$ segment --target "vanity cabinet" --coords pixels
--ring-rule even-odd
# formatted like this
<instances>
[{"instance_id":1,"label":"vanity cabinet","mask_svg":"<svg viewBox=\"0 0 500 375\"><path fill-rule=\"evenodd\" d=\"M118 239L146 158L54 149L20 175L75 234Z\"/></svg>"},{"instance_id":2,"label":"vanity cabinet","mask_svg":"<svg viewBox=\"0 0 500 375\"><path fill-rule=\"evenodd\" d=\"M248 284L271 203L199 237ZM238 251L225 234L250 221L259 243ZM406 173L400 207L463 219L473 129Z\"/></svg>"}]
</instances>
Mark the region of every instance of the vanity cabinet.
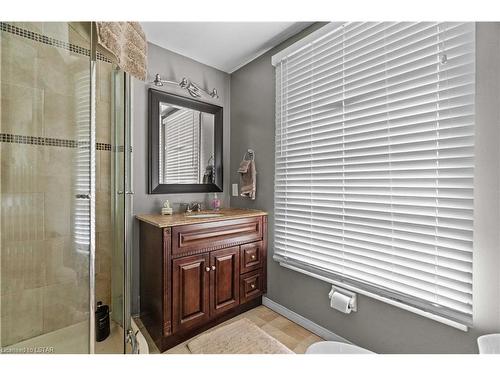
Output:
<instances>
[{"instance_id":1,"label":"vanity cabinet","mask_svg":"<svg viewBox=\"0 0 500 375\"><path fill-rule=\"evenodd\" d=\"M220 219L204 221L182 215L167 217L156 215L139 215L140 225L140 316L144 325L160 350L164 351L225 320L261 304L266 285L267 227L267 215L261 211L232 209L223 213Z\"/></svg>"}]
</instances>

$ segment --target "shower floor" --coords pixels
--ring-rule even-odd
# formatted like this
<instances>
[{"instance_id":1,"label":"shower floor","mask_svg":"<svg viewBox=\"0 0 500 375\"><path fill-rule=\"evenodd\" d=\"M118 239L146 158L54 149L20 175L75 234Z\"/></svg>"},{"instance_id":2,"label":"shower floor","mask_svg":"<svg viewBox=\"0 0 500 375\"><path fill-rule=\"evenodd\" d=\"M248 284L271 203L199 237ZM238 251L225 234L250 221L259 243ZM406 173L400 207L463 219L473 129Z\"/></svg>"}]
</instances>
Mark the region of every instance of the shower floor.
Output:
<instances>
[{"instance_id":1,"label":"shower floor","mask_svg":"<svg viewBox=\"0 0 500 375\"><path fill-rule=\"evenodd\" d=\"M26 340L4 348L4 353L32 353L45 354L49 353L60 354L69 354L88 353L88 322L83 322ZM110 336L105 340L101 342L96 342L95 351L96 354L118 354L123 353L123 331L122 327L112 321L111 323Z\"/></svg>"}]
</instances>

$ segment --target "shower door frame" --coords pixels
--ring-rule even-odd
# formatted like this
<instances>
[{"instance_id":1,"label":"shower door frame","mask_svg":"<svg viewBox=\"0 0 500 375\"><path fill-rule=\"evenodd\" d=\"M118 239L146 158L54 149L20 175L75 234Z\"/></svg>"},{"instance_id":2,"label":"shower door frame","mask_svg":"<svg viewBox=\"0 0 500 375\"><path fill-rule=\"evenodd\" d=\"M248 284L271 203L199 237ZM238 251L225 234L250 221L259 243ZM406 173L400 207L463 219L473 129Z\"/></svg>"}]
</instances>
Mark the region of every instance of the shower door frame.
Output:
<instances>
[{"instance_id":1,"label":"shower door frame","mask_svg":"<svg viewBox=\"0 0 500 375\"><path fill-rule=\"evenodd\" d=\"M124 79L124 151L124 207L123 214L124 228L123 249L124 253L123 262L123 325L125 340L124 352L126 355L126 344L132 345L132 354L139 354L133 350L138 350L138 346L136 336L131 326L131 284L132 266L131 262L132 256L132 244L133 222L132 217L133 193L133 177L132 158L133 152L132 129L132 102L131 98L132 86L132 81L131 76L127 73L123 71Z\"/></svg>"},{"instance_id":2,"label":"shower door frame","mask_svg":"<svg viewBox=\"0 0 500 375\"><path fill-rule=\"evenodd\" d=\"M95 243L96 239L95 200L95 194L96 178L95 174L96 154L96 104L97 106L96 93L97 55L97 37L94 22L90 22L90 27L90 116L90 198L90 238L89 261L89 310L90 314L89 319L89 354L95 354L95 288L95 252L96 248Z\"/></svg>"}]
</instances>

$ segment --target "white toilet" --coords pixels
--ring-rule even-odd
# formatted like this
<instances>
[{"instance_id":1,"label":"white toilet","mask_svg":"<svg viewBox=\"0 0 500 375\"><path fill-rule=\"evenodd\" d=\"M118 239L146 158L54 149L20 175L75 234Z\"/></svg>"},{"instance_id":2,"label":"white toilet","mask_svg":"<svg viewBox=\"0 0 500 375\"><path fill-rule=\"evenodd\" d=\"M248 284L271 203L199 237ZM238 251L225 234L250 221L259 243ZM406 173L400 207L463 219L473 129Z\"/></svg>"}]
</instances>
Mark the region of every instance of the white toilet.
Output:
<instances>
[{"instance_id":1,"label":"white toilet","mask_svg":"<svg viewBox=\"0 0 500 375\"><path fill-rule=\"evenodd\" d=\"M305 354L375 354L375 353L363 348L350 344L340 342L330 341L324 341L315 343L309 346Z\"/></svg>"},{"instance_id":2,"label":"white toilet","mask_svg":"<svg viewBox=\"0 0 500 375\"><path fill-rule=\"evenodd\" d=\"M477 339L479 351L480 354L500 354L500 332L495 334L490 334L481 336Z\"/></svg>"}]
</instances>

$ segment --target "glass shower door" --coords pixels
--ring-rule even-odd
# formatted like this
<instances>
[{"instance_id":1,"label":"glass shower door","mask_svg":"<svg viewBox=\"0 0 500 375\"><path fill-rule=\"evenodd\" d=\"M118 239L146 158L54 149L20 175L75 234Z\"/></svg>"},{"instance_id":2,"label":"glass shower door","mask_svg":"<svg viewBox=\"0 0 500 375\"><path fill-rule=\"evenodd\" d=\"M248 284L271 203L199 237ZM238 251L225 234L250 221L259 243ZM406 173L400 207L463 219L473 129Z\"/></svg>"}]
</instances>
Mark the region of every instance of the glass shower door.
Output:
<instances>
[{"instance_id":1,"label":"glass shower door","mask_svg":"<svg viewBox=\"0 0 500 375\"><path fill-rule=\"evenodd\" d=\"M98 331L102 328L97 321L95 350L95 354L121 354L125 352L125 331L126 333L124 310L125 303L124 296L125 279L124 226L123 222L124 208L123 179L124 149L123 145L124 103L124 84L120 72L115 64L111 64L98 60L96 76L96 107L98 111L96 115L98 142L103 142L106 147L98 148L97 157L98 174L96 188L96 247L95 302L104 305L109 312L109 334ZM107 121L109 122L108 127L102 127Z\"/></svg>"},{"instance_id":2,"label":"glass shower door","mask_svg":"<svg viewBox=\"0 0 500 375\"><path fill-rule=\"evenodd\" d=\"M100 163L100 177L103 182L110 182L100 186L97 197L101 194L109 200L109 204L95 210L99 219L105 211L104 218L109 216L110 222L109 233L107 227L97 220L96 229L98 236L96 255L96 302L100 301L109 306L110 314L110 336L104 340L96 343L96 353L115 354L132 352L131 339L136 338L128 334L131 328L130 305L130 242L130 220L132 199L131 188L131 171L129 167L131 163L130 120L130 78L114 64L111 65L97 61L97 86L97 108L108 108L104 113L110 114L110 127L109 131L110 145L108 152L98 152ZM105 121L102 115L95 117L98 123L97 134L99 135L99 122ZM109 246L101 244L99 240L101 234ZM110 262L106 261L109 255Z\"/></svg>"},{"instance_id":3,"label":"glass shower door","mask_svg":"<svg viewBox=\"0 0 500 375\"><path fill-rule=\"evenodd\" d=\"M95 146L91 118L91 50L90 23L1 23L0 109L0 353L89 353L91 349L91 325L90 293L92 270L91 248L94 244L92 229L92 183L95 176Z\"/></svg>"},{"instance_id":4,"label":"glass shower door","mask_svg":"<svg viewBox=\"0 0 500 375\"><path fill-rule=\"evenodd\" d=\"M98 350L95 352L118 353L129 353L133 352L132 344L135 344L135 337L131 328L130 299L130 251L130 220L132 200L131 181L131 155L130 112L130 78L120 69L114 67L111 73L112 127L112 185L111 189L112 209L112 257L113 261L111 269L111 321L115 331L114 341L120 344L103 351Z\"/></svg>"}]
</instances>

